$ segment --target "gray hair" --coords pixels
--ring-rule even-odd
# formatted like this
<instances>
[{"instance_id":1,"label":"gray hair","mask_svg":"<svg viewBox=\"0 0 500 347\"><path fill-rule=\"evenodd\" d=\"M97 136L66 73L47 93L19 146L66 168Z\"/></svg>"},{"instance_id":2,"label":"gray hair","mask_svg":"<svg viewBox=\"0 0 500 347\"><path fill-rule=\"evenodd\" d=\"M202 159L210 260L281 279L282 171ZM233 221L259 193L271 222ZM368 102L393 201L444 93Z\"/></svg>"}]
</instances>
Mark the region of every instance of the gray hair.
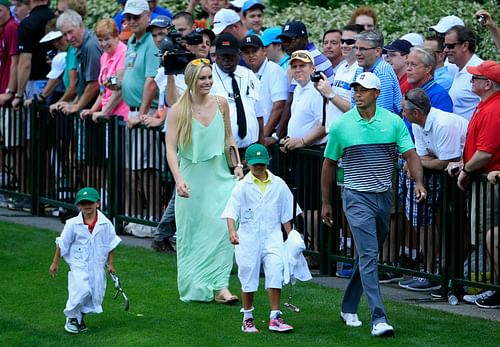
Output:
<instances>
[{"instance_id":1,"label":"gray hair","mask_svg":"<svg viewBox=\"0 0 500 347\"><path fill-rule=\"evenodd\" d=\"M430 66L432 67L431 74L434 74L434 71L436 67L436 58L435 54L432 49L428 48L420 47L412 47L409 52L417 52L421 54L422 58L421 57L422 63L426 66Z\"/></svg>"},{"instance_id":2,"label":"gray hair","mask_svg":"<svg viewBox=\"0 0 500 347\"><path fill-rule=\"evenodd\" d=\"M371 31L364 31L356 35L355 38L356 40L367 41L373 42L377 48L378 47L383 48L384 44L384 38L382 32L378 30L375 30Z\"/></svg>"},{"instance_id":3,"label":"gray hair","mask_svg":"<svg viewBox=\"0 0 500 347\"><path fill-rule=\"evenodd\" d=\"M57 30L61 30L61 29L65 24L69 24L76 28L81 28L79 27L83 26L83 22L82 18L77 12L73 10L67 9L59 16L57 20L56 25Z\"/></svg>"},{"instance_id":4,"label":"gray hair","mask_svg":"<svg viewBox=\"0 0 500 347\"><path fill-rule=\"evenodd\" d=\"M404 97L405 108L411 111L417 110L426 115L430 112L431 106L430 100L427 94L423 89L419 88L409 90Z\"/></svg>"}]
</instances>

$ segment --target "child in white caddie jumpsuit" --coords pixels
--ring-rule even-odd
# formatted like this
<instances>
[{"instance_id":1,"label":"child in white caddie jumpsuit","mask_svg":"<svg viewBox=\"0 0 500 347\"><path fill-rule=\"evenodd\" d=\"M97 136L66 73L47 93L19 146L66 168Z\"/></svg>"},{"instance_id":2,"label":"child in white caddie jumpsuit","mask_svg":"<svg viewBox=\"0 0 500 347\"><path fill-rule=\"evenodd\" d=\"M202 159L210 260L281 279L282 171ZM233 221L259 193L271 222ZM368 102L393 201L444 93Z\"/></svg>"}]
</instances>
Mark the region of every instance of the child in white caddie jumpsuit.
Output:
<instances>
[{"instance_id":1,"label":"child in white caddie jumpsuit","mask_svg":"<svg viewBox=\"0 0 500 347\"><path fill-rule=\"evenodd\" d=\"M80 210L79 215L66 221L65 226L60 236L56 238L56 249L53 261L49 269L50 275L55 276L59 266L59 259L62 255L70 268L68 275L68 291L69 295L64 312L66 318L65 330L71 333L78 333L87 330L83 317L87 313L102 313L102 304L106 287L106 280L105 267L108 266L108 271L115 271L113 263L113 251L122 240L115 233L114 225L98 210L100 203L99 193L93 188L86 187L77 192L75 203Z\"/></svg>"},{"instance_id":2,"label":"child in white caddie jumpsuit","mask_svg":"<svg viewBox=\"0 0 500 347\"><path fill-rule=\"evenodd\" d=\"M269 162L269 155L265 146L258 144L253 144L246 149L245 158L250 168L250 172L240 181L236 185L222 215L227 220L231 243L235 245L235 255L238 268L238 276L241 284L243 307L240 311L244 314L242 328L242 332L253 333L259 332L254 323L253 316L253 304L254 292L258 290L260 268L263 263L265 275L265 286L267 290L271 308L269 326L269 331L290 332L294 328L284 322L280 308L280 301L284 270L283 257L283 236L281 226L283 225L288 234L291 230L291 221L293 217L293 195L284 181L266 169ZM235 221L239 221L239 227L236 233Z\"/></svg>"}]
</instances>

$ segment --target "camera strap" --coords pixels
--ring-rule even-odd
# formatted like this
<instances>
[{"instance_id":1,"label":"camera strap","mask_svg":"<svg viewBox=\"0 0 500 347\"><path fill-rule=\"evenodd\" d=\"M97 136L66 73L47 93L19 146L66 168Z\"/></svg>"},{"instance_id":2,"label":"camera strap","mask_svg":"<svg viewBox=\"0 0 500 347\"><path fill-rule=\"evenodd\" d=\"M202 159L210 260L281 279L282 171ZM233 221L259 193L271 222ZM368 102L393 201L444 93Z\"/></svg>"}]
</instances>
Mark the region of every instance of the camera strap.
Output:
<instances>
[{"instance_id":1,"label":"camera strap","mask_svg":"<svg viewBox=\"0 0 500 347\"><path fill-rule=\"evenodd\" d=\"M323 101L322 114L322 126L325 127L326 123L326 108L328 101L329 100L325 97L323 97Z\"/></svg>"}]
</instances>

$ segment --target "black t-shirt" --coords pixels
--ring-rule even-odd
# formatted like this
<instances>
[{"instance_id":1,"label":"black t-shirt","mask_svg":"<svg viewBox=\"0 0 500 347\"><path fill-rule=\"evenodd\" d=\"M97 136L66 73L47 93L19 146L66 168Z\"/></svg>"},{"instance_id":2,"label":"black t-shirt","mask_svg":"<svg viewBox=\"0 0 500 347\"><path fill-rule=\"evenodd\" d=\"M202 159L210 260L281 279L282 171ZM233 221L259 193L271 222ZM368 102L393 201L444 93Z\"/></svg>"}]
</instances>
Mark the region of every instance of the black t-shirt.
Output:
<instances>
[{"instance_id":1,"label":"black t-shirt","mask_svg":"<svg viewBox=\"0 0 500 347\"><path fill-rule=\"evenodd\" d=\"M32 9L28 17L22 20L18 29L18 53L32 53L31 66L31 70L29 80L40 80L47 79L46 76L50 70L50 66L46 63L46 53L51 49L51 45L47 43L42 44L38 43L45 34L45 26L49 20L54 17L53 11L46 5L40 5Z\"/></svg>"}]
</instances>

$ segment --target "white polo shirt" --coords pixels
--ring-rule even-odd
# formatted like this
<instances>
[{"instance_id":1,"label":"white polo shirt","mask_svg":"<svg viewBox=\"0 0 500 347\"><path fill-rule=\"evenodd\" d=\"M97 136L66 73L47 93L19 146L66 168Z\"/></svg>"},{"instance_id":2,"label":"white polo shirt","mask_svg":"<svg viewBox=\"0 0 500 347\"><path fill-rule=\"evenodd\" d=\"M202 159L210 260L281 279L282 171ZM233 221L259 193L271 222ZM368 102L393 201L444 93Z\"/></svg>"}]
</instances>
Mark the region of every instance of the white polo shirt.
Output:
<instances>
[{"instance_id":1,"label":"white polo shirt","mask_svg":"<svg viewBox=\"0 0 500 347\"><path fill-rule=\"evenodd\" d=\"M303 138L313 131L314 129L322 124L323 116L323 97L314 87L313 83L309 81L303 88L298 83L293 94L293 99L291 107L291 114L288 126L287 135L292 138ZM313 145L325 143L328 137L326 136L315 143L308 145ZM329 107L327 107L327 115L329 112Z\"/></svg>"},{"instance_id":2,"label":"white polo shirt","mask_svg":"<svg viewBox=\"0 0 500 347\"><path fill-rule=\"evenodd\" d=\"M260 101L259 102L263 111L264 125L268 122L273 105L274 102L281 101L286 101L288 97L288 84L287 75L283 69L277 64L271 61L266 58L256 74L261 83Z\"/></svg>"},{"instance_id":3,"label":"white polo shirt","mask_svg":"<svg viewBox=\"0 0 500 347\"><path fill-rule=\"evenodd\" d=\"M335 94L339 97L349 102L351 101L351 91L350 84L353 80L356 71L359 65L356 60L350 67L345 60L339 64L332 87ZM335 105L330 102L331 108L327 118L327 126L326 130L328 133L330 124L336 119L343 115L345 113Z\"/></svg>"},{"instance_id":4,"label":"white polo shirt","mask_svg":"<svg viewBox=\"0 0 500 347\"><path fill-rule=\"evenodd\" d=\"M238 135L237 114L236 107L233 95L232 82L232 78L215 64L213 66L213 85L211 90L211 94L221 96L228 100L230 111L230 116L232 132L235 138L238 148L245 148L258 141L259 129L257 118L263 116L263 112L259 103L259 98L261 86L260 82L253 72L249 69L238 65L234 73L240 92L243 105L245 112L247 128L247 134L242 140Z\"/></svg>"},{"instance_id":5,"label":"white polo shirt","mask_svg":"<svg viewBox=\"0 0 500 347\"><path fill-rule=\"evenodd\" d=\"M453 113L470 120L471 117L477 105L480 101L479 96L472 92L471 75L466 68L469 66L478 66L484 61L474 54L462 69L455 74L453 82L448 93L449 93L453 103Z\"/></svg>"},{"instance_id":6,"label":"white polo shirt","mask_svg":"<svg viewBox=\"0 0 500 347\"><path fill-rule=\"evenodd\" d=\"M415 139L416 153L421 156L431 155L440 160L448 160L461 157L464 147L468 124L468 120L455 114L443 111L432 107L427 117L424 128L417 124L413 123L412 128Z\"/></svg>"}]
</instances>

